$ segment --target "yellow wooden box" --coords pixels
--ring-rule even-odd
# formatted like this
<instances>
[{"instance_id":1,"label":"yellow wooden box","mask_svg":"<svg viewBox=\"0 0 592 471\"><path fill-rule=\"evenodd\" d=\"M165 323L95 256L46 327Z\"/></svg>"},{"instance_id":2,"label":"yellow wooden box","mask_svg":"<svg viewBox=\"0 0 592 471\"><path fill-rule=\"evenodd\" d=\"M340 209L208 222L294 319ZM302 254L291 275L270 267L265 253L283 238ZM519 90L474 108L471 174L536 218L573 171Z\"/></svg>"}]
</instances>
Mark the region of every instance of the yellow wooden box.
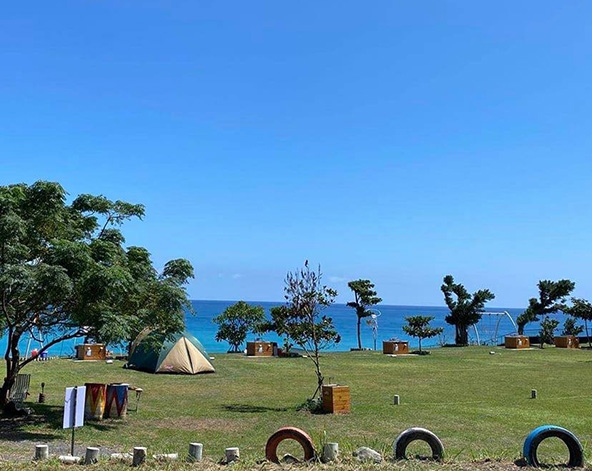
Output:
<instances>
[{"instance_id":1,"label":"yellow wooden box","mask_svg":"<svg viewBox=\"0 0 592 471\"><path fill-rule=\"evenodd\" d=\"M556 347L561 348L570 348L579 349L579 339L574 336L559 336L554 338L554 343Z\"/></svg>"},{"instance_id":2,"label":"yellow wooden box","mask_svg":"<svg viewBox=\"0 0 592 471\"><path fill-rule=\"evenodd\" d=\"M383 354L409 354L409 349L408 342L404 341L383 341Z\"/></svg>"},{"instance_id":3,"label":"yellow wooden box","mask_svg":"<svg viewBox=\"0 0 592 471\"><path fill-rule=\"evenodd\" d=\"M526 336L505 336L505 348L516 349L529 348L530 346L529 338Z\"/></svg>"},{"instance_id":4,"label":"yellow wooden box","mask_svg":"<svg viewBox=\"0 0 592 471\"><path fill-rule=\"evenodd\" d=\"M322 386L322 407L324 412L340 414L341 413L349 413L351 409L350 390L348 386L330 385Z\"/></svg>"},{"instance_id":5,"label":"yellow wooden box","mask_svg":"<svg viewBox=\"0 0 592 471\"><path fill-rule=\"evenodd\" d=\"M270 342L256 341L254 342L247 342L247 356L272 356L274 348L274 343Z\"/></svg>"},{"instance_id":6,"label":"yellow wooden box","mask_svg":"<svg viewBox=\"0 0 592 471\"><path fill-rule=\"evenodd\" d=\"M80 360L106 360L106 348L104 344L83 344L81 345L76 345L76 358Z\"/></svg>"}]
</instances>

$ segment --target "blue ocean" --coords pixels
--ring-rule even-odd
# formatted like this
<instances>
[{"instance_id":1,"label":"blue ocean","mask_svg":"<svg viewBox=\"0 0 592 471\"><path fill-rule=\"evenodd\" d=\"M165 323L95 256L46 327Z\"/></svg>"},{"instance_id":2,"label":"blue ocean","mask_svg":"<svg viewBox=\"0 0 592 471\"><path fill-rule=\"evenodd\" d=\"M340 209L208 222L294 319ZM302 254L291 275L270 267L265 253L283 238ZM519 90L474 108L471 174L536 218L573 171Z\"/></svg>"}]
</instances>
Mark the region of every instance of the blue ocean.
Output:
<instances>
[{"instance_id":1,"label":"blue ocean","mask_svg":"<svg viewBox=\"0 0 592 471\"><path fill-rule=\"evenodd\" d=\"M397 339L410 341L410 349L417 349L417 338L411 338L404 333L402 326L406 324L405 317L418 315L433 316L432 327L444 327L443 335L422 341L422 347L434 347L454 343L454 328L443 321L449 310L445 307L378 305L373 311L374 317L362 319L362 348L381 349L383 340ZM200 340L209 354L226 352L230 346L225 342L216 342L217 325L211 320L237 301L213 301L193 300L192 304L196 315L186 314L186 329ZM326 309L325 314L331 317L337 330L341 336L341 342L326 348L330 351L346 351L357 347L356 326L357 318L353 309L343 304L335 304ZM469 329L470 343L491 344L502 343L504 336L515 332L516 329L507 315L485 314L476 329ZM75 344L80 343L80 339L68 341L54 346L49 350L49 356L73 356L75 352ZM38 343L25 336L20 346L22 354L39 347ZM487 310L498 312L506 311L514 320L524 309L493 308ZM270 308L282 304L279 302L248 302L263 307L268 314ZM536 335L540 329L538 323L527 324L526 335ZM263 339L276 342L281 346L283 341L273 334L266 334ZM4 353L6 348L6 338L0 338L0 352ZM563 324L564 316L560 315L553 316ZM256 335L248 335L247 341L254 340Z\"/></svg>"}]
</instances>

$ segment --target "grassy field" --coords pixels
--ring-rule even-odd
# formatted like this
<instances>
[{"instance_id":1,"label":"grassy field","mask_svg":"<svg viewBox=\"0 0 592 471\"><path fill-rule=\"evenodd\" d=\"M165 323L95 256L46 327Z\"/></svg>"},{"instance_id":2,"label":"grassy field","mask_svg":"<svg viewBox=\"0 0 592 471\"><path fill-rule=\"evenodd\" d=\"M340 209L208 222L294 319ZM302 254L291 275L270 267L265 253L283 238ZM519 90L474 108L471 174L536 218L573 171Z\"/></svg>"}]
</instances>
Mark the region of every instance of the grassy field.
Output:
<instances>
[{"instance_id":1,"label":"grassy field","mask_svg":"<svg viewBox=\"0 0 592 471\"><path fill-rule=\"evenodd\" d=\"M414 426L427 428L439 436L445 447L447 467L453 468L460 463L501 461L510 463L520 458L525 435L541 424L563 425L582 440L589 464L592 452L592 402L590 396L592 381L592 351L549 348L518 351L494 347L437 348L428 356L409 355L393 357L376 352L331 353L323 356L322 365L326 381L350 386L353 412L346 415L313 415L295 409L315 390L315 378L311 361L306 358L251 358L235 355L216 355L216 374L191 376L153 375L122 368L123 362L114 363L55 360L31 364L23 371L31 374L31 403L36 415L24 421L3 420L0 429L0 460L31 459L36 443L50 443L50 453L67 453L71 432L61 429L64 388L89 382L125 382L143 389L138 412L129 412L127 420L108 420L87 423L76 431L76 451L83 456L86 446L98 446L106 453L131 451L134 446L147 446L149 454L177 452L184 457L191 441L204 443L204 456L214 463L222 458L226 447L239 446L244 463L255 463L264 457L264 447L269 436L280 427L289 425L305 429L319 447L326 441L337 442L344 457L360 446L369 446L392 458L392 442L402 430ZM539 454L546 462L567 462L567 450L558 439L548 439L541 446ZM41 382L45 382L46 404L36 404ZM279 451L299 455L299 450L285 442ZM417 443L411 453L426 454L427 446ZM393 395L400 395L401 405L393 405ZM530 399L531 389L538 390L538 399ZM412 469L415 464L403 462L404 469ZM431 464L422 464L421 469L430 469ZM130 397L131 409L135 404L134 398Z\"/></svg>"}]
</instances>

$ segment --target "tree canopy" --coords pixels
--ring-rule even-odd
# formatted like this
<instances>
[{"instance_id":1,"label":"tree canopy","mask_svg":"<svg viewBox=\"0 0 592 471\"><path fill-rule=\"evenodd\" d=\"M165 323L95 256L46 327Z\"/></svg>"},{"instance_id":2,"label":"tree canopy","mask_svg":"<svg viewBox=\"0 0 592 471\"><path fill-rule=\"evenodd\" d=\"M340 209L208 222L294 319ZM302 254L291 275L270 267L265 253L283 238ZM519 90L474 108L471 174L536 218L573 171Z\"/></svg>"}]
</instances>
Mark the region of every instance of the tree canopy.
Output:
<instances>
[{"instance_id":1,"label":"tree canopy","mask_svg":"<svg viewBox=\"0 0 592 471\"><path fill-rule=\"evenodd\" d=\"M546 343L549 344L553 344L554 340L554 333L559 324L559 321L555 319L551 319L548 317L546 317L541 321L539 334L540 342L540 348L542 349Z\"/></svg>"},{"instance_id":2,"label":"tree canopy","mask_svg":"<svg viewBox=\"0 0 592 471\"><path fill-rule=\"evenodd\" d=\"M575 283L566 279L562 279L557 281L546 280L542 280L538 282L539 298L533 298L529 299L529 305L524 312L517 317L518 333L523 336L526 324L538 321L540 315L546 315L555 313L565 308L565 298L572 292L575 287Z\"/></svg>"},{"instance_id":3,"label":"tree canopy","mask_svg":"<svg viewBox=\"0 0 592 471\"><path fill-rule=\"evenodd\" d=\"M323 314L323 310L333 304L337 291L322 284L322 274L319 266L317 271L311 270L306 260L304 268L287 274L284 288L286 304L272 309L272 320L266 329L275 331L279 335L291 340L296 345L304 350L307 356L313 362L317 379L317 388L312 396L311 401L320 392L324 381L320 363L320 350L333 343L339 343L341 337L335 329L331 318Z\"/></svg>"},{"instance_id":4,"label":"tree canopy","mask_svg":"<svg viewBox=\"0 0 592 471\"><path fill-rule=\"evenodd\" d=\"M157 329L166 334L182 330L184 326L184 308L190 308L184 285L193 274L193 267L187 260L178 259L167 262L160 274L153 266L148 251L141 247L125 247L121 225L131 219L144 217L143 205L109 200L103 196L79 195L68 205L66 192L59 183L39 181L31 185L19 184L0 187L0 325L7 337L6 364L6 378L0 390L0 405L6 404L9 390L17 374L32 358L21 358L19 342L24 334L39 335L49 340L39 353L62 341L83 336L107 343L112 343L132 340L145 326Z\"/></svg>"},{"instance_id":5,"label":"tree canopy","mask_svg":"<svg viewBox=\"0 0 592 471\"><path fill-rule=\"evenodd\" d=\"M586 299L572 297L571 299L572 305L570 306L563 306L562 311L574 317L575 318L583 320L588 341L590 347L592 347L592 342L590 338L590 334L588 328L588 321L592 321L592 304Z\"/></svg>"},{"instance_id":6,"label":"tree canopy","mask_svg":"<svg viewBox=\"0 0 592 471\"><path fill-rule=\"evenodd\" d=\"M364 279L360 279L348 282L348 286L354 294L354 301L347 303L347 306L354 308L357 316L357 333L358 349L362 349L361 334L361 319L369 316L373 313L369 308L374 305L379 304L382 300L374 289L374 285L370 280Z\"/></svg>"},{"instance_id":7,"label":"tree canopy","mask_svg":"<svg viewBox=\"0 0 592 471\"><path fill-rule=\"evenodd\" d=\"M562 330L561 335L566 336L577 336L584 331L584 326L580 325L577 325L577 321L575 317L569 317L565 319Z\"/></svg>"},{"instance_id":8,"label":"tree canopy","mask_svg":"<svg viewBox=\"0 0 592 471\"><path fill-rule=\"evenodd\" d=\"M444 329L440 327L436 328L431 327L430 322L435 318L432 316L423 316L419 315L417 316L412 316L404 318L408 324L402 326L404 332L413 337L417 337L419 342L419 352L422 353L422 340L425 338L431 338L442 333Z\"/></svg>"},{"instance_id":9,"label":"tree canopy","mask_svg":"<svg viewBox=\"0 0 592 471\"><path fill-rule=\"evenodd\" d=\"M448 275L444 277L441 291L444 293L445 301L451 313L444 320L449 324L455 326L455 341L456 345L468 345L468 328L474 324L478 323L481 318L485 303L495 298L495 295L487 289L478 290L472 295L468 292L462 284L455 283L452 275Z\"/></svg>"},{"instance_id":10,"label":"tree canopy","mask_svg":"<svg viewBox=\"0 0 592 471\"><path fill-rule=\"evenodd\" d=\"M217 341L226 340L231 346L230 352L235 353L240 352L240 347L245 340L249 332L261 332L263 323L265 320L265 313L263 307L250 305L242 300L225 309L224 312L212 319L219 327L215 337Z\"/></svg>"}]
</instances>

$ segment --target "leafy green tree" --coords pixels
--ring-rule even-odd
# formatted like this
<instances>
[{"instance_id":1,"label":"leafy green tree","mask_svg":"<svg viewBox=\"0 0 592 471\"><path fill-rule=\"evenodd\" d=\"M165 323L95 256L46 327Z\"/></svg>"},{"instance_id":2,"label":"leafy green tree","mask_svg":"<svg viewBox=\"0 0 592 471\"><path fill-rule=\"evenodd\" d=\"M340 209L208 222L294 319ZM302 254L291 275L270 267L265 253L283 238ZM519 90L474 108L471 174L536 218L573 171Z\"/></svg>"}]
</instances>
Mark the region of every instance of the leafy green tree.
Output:
<instances>
[{"instance_id":1,"label":"leafy green tree","mask_svg":"<svg viewBox=\"0 0 592 471\"><path fill-rule=\"evenodd\" d=\"M468 328L480 321L485 303L495 298L495 295L487 289L480 290L471 295L462 284L455 283L452 275L448 275L444 277L441 291L444 293L445 301L451 313L444 320L449 324L455 326L455 341L456 345L468 345Z\"/></svg>"},{"instance_id":2,"label":"leafy green tree","mask_svg":"<svg viewBox=\"0 0 592 471\"><path fill-rule=\"evenodd\" d=\"M417 337L419 342L419 352L422 353L422 345L421 343L424 338L432 338L442 333L444 329L442 328L434 328L430 326L430 322L435 319L433 316L411 316L405 318L408 324L402 327L407 334L413 337Z\"/></svg>"},{"instance_id":3,"label":"leafy green tree","mask_svg":"<svg viewBox=\"0 0 592 471\"><path fill-rule=\"evenodd\" d=\"M584 331L584 326L580 325L576 325L576 319L572 317L567 317L564 322L562 331L562 335L567 336L577 336Z\"/></svg>"},{"instance_id":4,"label":"leafy green tree","mask_svg":"<svg viewBox=\"0 0 592 471\"><path fill-rule=\"evenodd\" d=\"M91 337L107 343L130 341L146 326L170 334L184 329L184 310L190 308L184 285L193 274L193 268L187 260L179 259L168 262L160 274L154 269L147 250L140 247L124 247L124 238L119 228L126 220L143 217L145 207L120 201L111 201L102 196L80 195L67 205L65 190L57 183L40 181L31 185L19 184L0 187L0 326L7 337L7 348L5 352L6 374L0 390L0 406L7 405L9 392L17 375L33 358L21 358L19 342L28 332L51 340L40 350L40 354L59 342L78 337Z\"/></svg>"},{"instance_id":5,"label":"leafy green tree","mask_svg":"<svg viewBox=\"0 0 592 471\"><path fill-rule=\"evenodd\" d=\"M572 306L563 306L562 311L571 316L578 319L582 319L584 321L584 325L589 345L592 349L592 341L590 338L588 327L588 321L592 321L592 304L585 299L577 298L571 298Z\"/></svg>"},{"instance_id":6,"label":"leafy green tree","mask_svg":"<svg viewBox=\"0 0 592 471\"><path fill-rule=\"evenodd\" d=\"M540 315L546 315L555 313L561 310L565 307L565 298L572 292L575 287L575 283L567 279L563 279L558 281L544 280L539 281L538 285L539 293L539 298L530 298L529 305L524 312L517 317L518 331L518 335L523 335L526 324L538 321Z\"/></svg>"},{"instance_id":7,"label":"leafy green tree","mask_svg":"<svg viewBox=\"0 0 592 471\"><path fill-rule=\"evenodd\" d=\"M289 334L291 324L289 320L289 314L287 310L287 306L283 305L281 306L277 306L270 308L270 314L271 320L263 322L262 327L262 332L274 332L283 338L283 352L288 355L294 344Z\"/></svg>"},{"instance_id":8,"label":"leafy green tree","mask_svg":"<svg viewBox=\"0 0 592 471\"><path fill-rule=\"evenodd\" d=\"M310 400L314 400L319 393L324 382L324 377L321 370L320 359L320 351L331 344L340 342L340 336L335 329L331 318L323 314L323 310L332 305L337 294L335 290L326 286L322 282L322 275L320 267L315 271L311 270L306 260L304 268L287 274L284 288L286 304L272 309L272 322L267 326L268 330L273 330L279 335L290 339L293 344L303 349L308 358L313 362L317 381L317 387Z\"/></svg>"},{"instance_id":9,"label":"leafy green tree","mask_svg":"<svg viewBox=\"0 0 592 471\"><path fill-rule=\"evenodd\" d=\"M227 341L231 346L229 352L236 353L240 352L240 347L245 340L249 332L260 333L261 324L265 321L264 307L258 306L253 306L243 301L240 301L225 309L224 312L213 319L214 323L218 324L218 331L215 337L217 341Z\"/></svg>"},{"instance_id":10,"label":"leafy green tree","mask_svg":"<svg viewBox=\"0 0 592 471\"><path fill-rule=\"evenodd\" d=\"M559 321L555 319L551 319L548 317L546 317L541 321L539 334L540 340L540 349L544 348L545 343L549 344L553 344L554 340L554 332L558 325L559 325Z\"/></svg>"},{"instance_id":11,"label":"leafy green tree","mask_svg":"<svg viewBox=\"0 0 592 471\"><path fill-rule=\"evenodd\" d=\"M361 334L361 321L363 318L371 316L372 312L369 308L379 303L383 300L377 296L377 293L374 289L374 284L369 280L360 279L348 282L348 286L354 294L354 301L347 303L347 306L354 308L357 316L357 333L358 349L362 349Z\"/></svg>"}]
</instances>

